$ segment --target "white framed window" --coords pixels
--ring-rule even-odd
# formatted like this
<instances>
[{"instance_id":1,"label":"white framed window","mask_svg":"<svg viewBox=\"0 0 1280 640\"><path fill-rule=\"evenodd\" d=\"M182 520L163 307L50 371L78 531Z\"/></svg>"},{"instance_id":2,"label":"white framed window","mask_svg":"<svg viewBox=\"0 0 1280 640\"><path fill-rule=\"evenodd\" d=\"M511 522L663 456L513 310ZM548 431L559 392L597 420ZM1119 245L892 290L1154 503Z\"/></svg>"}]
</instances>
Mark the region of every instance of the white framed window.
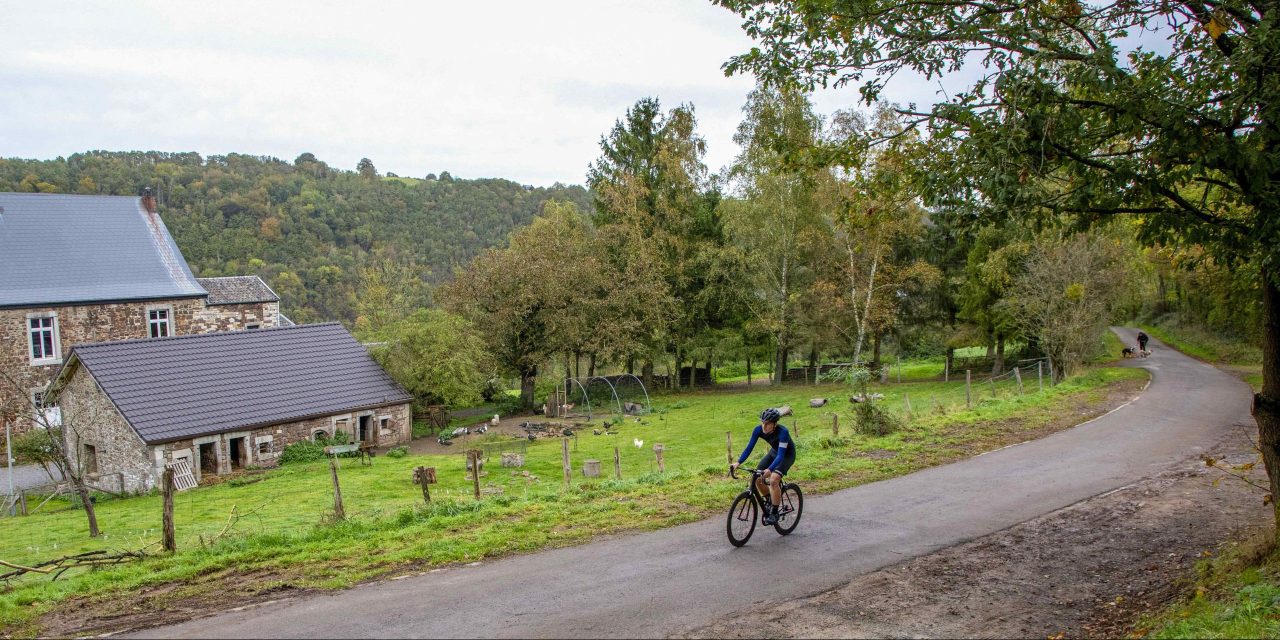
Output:
<instances>
[{"instance_id":1,"label":"white framed window","mask_svg":"<svg viewBox=\"0 0 1280 640\"><path fill-rule=\"evenodd\" d=\"M26 316L30 361L32 365L61 364L60 342L57 318L55 313L34 313Z\"/></svg>"},{"instance_id":2,"label":"white framed window","mask_svg":"<svg viewBox=\"0 0 1280 640\"><path fill-rule=\"evenodd\" d=\"M148 331L149 338L161 338L168 337L173 335L172 326L172 311L170 307L166 306L162 307L147 307Z\"/></svg>"},{"instance_id":3,"label":"white framed window","mask_svg":"<svg viewBox=\"0 0 1280 640\"><path fill-rule=\"evenodd\" d=\"M380 416L376 419L378 420L379 435L390 435L390 416Z\"/></svg>"}]
</instances>

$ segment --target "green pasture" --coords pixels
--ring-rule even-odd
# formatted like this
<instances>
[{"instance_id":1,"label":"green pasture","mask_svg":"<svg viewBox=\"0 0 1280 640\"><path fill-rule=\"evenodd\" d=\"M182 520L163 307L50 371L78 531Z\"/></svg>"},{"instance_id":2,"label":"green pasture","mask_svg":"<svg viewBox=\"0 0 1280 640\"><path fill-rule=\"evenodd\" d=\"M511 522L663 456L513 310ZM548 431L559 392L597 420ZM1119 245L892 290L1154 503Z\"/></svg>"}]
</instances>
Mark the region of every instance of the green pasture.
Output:
<instances>
[{"instance_id":1,"label":"green pasture","mask_svg":"<svg viewBox=\"0 0 1280 640\"><path fill-rule=\"evenodd\" d=\"M115 597L161 583L185 583L176 596L213 585L223 572L270 573L282 583L331 588L414 567L445 564L578 542L602 533L659 528L706 517L722 509L741 484L726 478L726 432L731 434L735 455L745 443L761 408L789 404L796 414L783 420L796 434L800 457L791 475L814 494L898 475L1017 440L1017 432L1037 429L1070 406L1102 396L1111 382L1145 377L1141 370L1102 367L1038 393L1035 380L1025 380L1021 395L1013 378L973 385L968 409L963 381L873 385L871 391L885 394L884 405L903 415L909 398L914 415L901 430L878 438L854 433L847 387L835 385L765 387L738 392L710 391L660 395L651 414L609 425L616 435L604 435L604 419L577 428L575 437L568 438L573 474L571 487L563 485L560 436L528 443L523 469L500 468L496 452L486 465L480 501L473 498L462 455L378 457L367 467L350 458L339 461L347 521L332 522L332 487L327 462L290 466L178 494L175 513L179 553L113 569L66 576L54 583L42 576L23 577L0 597L0 622L9 633L38 634L37 616L58 602L75 595L92 597L111 607ZM159 540L162 499L152 495L98 502L97 513L104 536L93 541L87 537L83 513L57 501L34 515L0 520L0 559L20 565L96 549L141 549ZM432 487L433 502L427 506L410 477L415 466L435 466L441 483ZM458 451L481 442L520 444L491 434L455 440ZM604 478L585 479L581 470L586 459L601 460ZM666 472L660 474L652 447L663 443ZM620 452L622 480L612 479L614 447ZM829 397L828 407L809 408L809 398ZM832 412L840 413L840 437L832 435Z\"/></svg>"}]
</instances>

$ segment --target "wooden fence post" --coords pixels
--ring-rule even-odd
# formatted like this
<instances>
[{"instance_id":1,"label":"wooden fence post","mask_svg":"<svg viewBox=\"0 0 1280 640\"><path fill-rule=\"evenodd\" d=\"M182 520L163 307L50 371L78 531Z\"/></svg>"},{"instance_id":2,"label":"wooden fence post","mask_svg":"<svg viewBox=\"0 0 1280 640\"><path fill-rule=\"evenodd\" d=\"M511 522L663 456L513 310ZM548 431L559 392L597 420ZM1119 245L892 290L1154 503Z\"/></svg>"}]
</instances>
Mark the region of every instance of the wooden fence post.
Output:
<instances>
[{"instance_id":1,"label":"wooden fence post","mask_svg":"<svg viewBox=\"0 0 1280 640\"><path fill-rule=\"evenodd\" d=\"M1024 389L1022 380L1019 368L1015 366L1014 372L1014 376L1016 380L1018 388L1019 396L1024 395Z\"/></svg>"},{"instance_id":2,"label":"wooden fence post","mask_svg":"<svg viewBox=\"0 0 1280 640\"><path fill-rule=\"evenodd\" d=\"M912 407L910 401L909 394L904 392L904 402L906 414L909 421L912 413Z\"/></svg>"},{"instance_id":3,"label":"wooden fence post","mask_svg":"<svg viewBox=\"0 0 1280 640\"><path fill-rule=\"evenodd\" d=\"M951 360L950 357L945 357L944 364L944 382L949 382L949 369Z\"/></svg>"},{"instance_id":4,"label":"wooden fence post","mask_svg":"<svg viewBox=\"0 0 1280 640\"><path fill-rule=\"evenodd\" d=\"M1057 382L1054 368L1053 363L1051 359L1048 359L1048 366L1051 386L1056 386L1056 382Z\"/></svg>"},{"instance_id":5,"label":"wooden fence post","mask_svg":"<svg viewBox=\"0 0 1280 640\"><path fill-rule=\"evenodd\" d=\"M562 438L562 461L565 485L568 486L571 484L572 473L569 449L568 438Z\"/></svg>"},{"instance_id":6,"label":"wooden fence post","mask_svg":"<svg viewBox=\"0 0 1280 640\"><path fill-rule=\"evenodd\" d=\"M665 467L663 454L665 449L664 445L660 443L656 443L653 448L655 455L658 468L660 473L665 473Z\"/></svg>"},{"instance_id":7,"label":"wooden fence post","mask_svg":"<svg viewBox=\"0 0 1280 640\"><path fill-rule=\"evenodd\" d=\"M345 520L345 514L337 470L335 456L330 455L329 463L334 491L334 502L335 518L338 520Z\"/></svg>"},{"instance_id":8,"label":"wooden fence post","mask_svg":"<svg viewBox=\"0 0 1280 640\"><path fill-rule=\"evenodd\" d=\"M480 481L479 477L480 469L480 452L476 450L472 450L468 453L471 458L471 464L473 480L474 494L475 499L480 499ZM566 441L566 448L567 446L567 439Z\"/></svg>"},{"instance_id":9,"label":"wooden fence post","mask_svg":"<svg viewBox=\"0 0 1280 640\"><path fill-rule=\"evenodd\" d=\"M838 413L833 413L832 416L833 420L832 425L832 431L833 437L839 437L839 432Z\"/></svg>"},{"instance_id":10,"label":"wooden fence post","mask_svg":"<svg viewBox=\"0 0 1280 640\"><path fill-rule=\"evenodd\" d=\"M726 448L727 458L728 464L732 465L733 461L733 450L731 440L731 431L726 431Z\"/></svg>"},{"instance_id":11,"label":"wooden fence post","mask_svg":"<svg viewBox=\"0 0 1280 640\"><path fill-rule=\"evenodd\" d=\"M997 391L995 383L993 378L989 378L988 381L990 385L991 389L992 397L993 399L997 398Z\"/></svg>"},{"instance_id":12,"label":"wooden fence post","mask_svg":"<svg viewBox=\"0 0 1280 640\"><path fill-rule=\"evenodd\" d=\"M966 368L966 402L967 408L972 408L971 383L971 371Z\"/></svg>"},{"instance_id":13,"label":"wooden fence post","mask_svg":"<svg viewBox=\"0 0 1280 640\"><path fill-rule=\"evenodd\" d=\"M1038 389L1039 393L1043 391L1043 368L1044 360L1037 361L1037 369Z\"/></svg>"},{"instance_id":14,"label":"wooden fence post","mask_svg":"<svg viewBox=\"0 0 1280 640\"><path fill-rule=\"evenodd\" d=\"M425 467L420 466L416 468L419 473L418 479L419 479L421 485L424 502L428 504L431 502L431 498L429 488L429 478Z\"/></svg>"},{"instance_id":15,"label":"wooden fence post","mask_svg":"<svg viewBox=\"0 0 1280 640\"><path fill-rule=\"evenodd\" d=\"M614 448L614 460L615 476L617 480L621 480L622 478L620 463L620 453L619 449L616 445Z\"/></svg>"},{"instance_id":16,"label":"wooden fence post","mask_svg":"<svg viewBox=\"0 0 1280 640\"><path fill-rule=\"evenodd\" d=\"M900 383L902 382L902 373L901 358L899 354L897 357L897 382Z\"/></svg>"},{"instance_id":17,"label":"wooden fence post","mask_svg":"<svg viewBox=\"0 0 1280 640\"><path fill-rule=\"evenodd\" d=\"M162 523L162 541L164 551L172 553L176 551L176 546L174 520L174 483L173 470L166 467L162 477L163 506Z\"/></svg>"}]
</instances>

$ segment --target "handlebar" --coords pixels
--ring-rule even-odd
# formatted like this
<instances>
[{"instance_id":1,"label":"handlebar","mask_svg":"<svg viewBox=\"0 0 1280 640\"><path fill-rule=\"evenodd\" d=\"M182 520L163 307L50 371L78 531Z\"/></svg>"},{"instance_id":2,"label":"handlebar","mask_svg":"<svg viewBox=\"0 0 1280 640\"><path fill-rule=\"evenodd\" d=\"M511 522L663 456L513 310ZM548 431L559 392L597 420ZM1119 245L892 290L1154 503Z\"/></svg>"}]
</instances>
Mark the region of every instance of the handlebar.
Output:
<instances>
[{"instance_id":1,"label":"handlebar","mask_svg":"<svg viewBox=\"0 0 1280 640\"><path fill-rule=\"evenodd\" d=\"M735 472L735 467L730 466L729 470L729 474L732 479L739 479ZM760 470L756 469L750 469L752 476L758 476L764 473Z\"/></svg>"}]
</instances>

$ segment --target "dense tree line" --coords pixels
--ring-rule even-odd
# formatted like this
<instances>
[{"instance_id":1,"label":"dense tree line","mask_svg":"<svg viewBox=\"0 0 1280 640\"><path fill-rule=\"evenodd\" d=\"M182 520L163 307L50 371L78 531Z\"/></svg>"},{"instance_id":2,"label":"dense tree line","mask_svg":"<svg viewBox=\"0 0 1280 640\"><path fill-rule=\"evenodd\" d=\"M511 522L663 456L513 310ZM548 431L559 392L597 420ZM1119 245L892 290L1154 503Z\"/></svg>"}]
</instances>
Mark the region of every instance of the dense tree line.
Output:
<instances>
[{"instance_id":1,"label":"dense tree line","mask_svg":"<svg viewBox=\"0 0 1280 640\"><path fill-rule=\"evenodd\" d=\"M0 190L91 194L138 195L145 186L155 188L161 214L193 270L199 277L258 274L281 295L284 312L298 322L338 320L354 326L358 312L360 270L390 263L411 270L418 280L432 285L450 277L454 269L487 248L505 243L510 230L529 224L549 200L561 199L589 207L588 191L579 186L532 187L501 179L457 180L445 172L416 179L379 174L371 161L363 158L357 171L338 170L306 152L291 163L280 159L236 154L203 157L194 153L92 151L52 160L0 159ZM426 304L428 287L418 287L410 307Z\"/></svg>"}]
</instances>

